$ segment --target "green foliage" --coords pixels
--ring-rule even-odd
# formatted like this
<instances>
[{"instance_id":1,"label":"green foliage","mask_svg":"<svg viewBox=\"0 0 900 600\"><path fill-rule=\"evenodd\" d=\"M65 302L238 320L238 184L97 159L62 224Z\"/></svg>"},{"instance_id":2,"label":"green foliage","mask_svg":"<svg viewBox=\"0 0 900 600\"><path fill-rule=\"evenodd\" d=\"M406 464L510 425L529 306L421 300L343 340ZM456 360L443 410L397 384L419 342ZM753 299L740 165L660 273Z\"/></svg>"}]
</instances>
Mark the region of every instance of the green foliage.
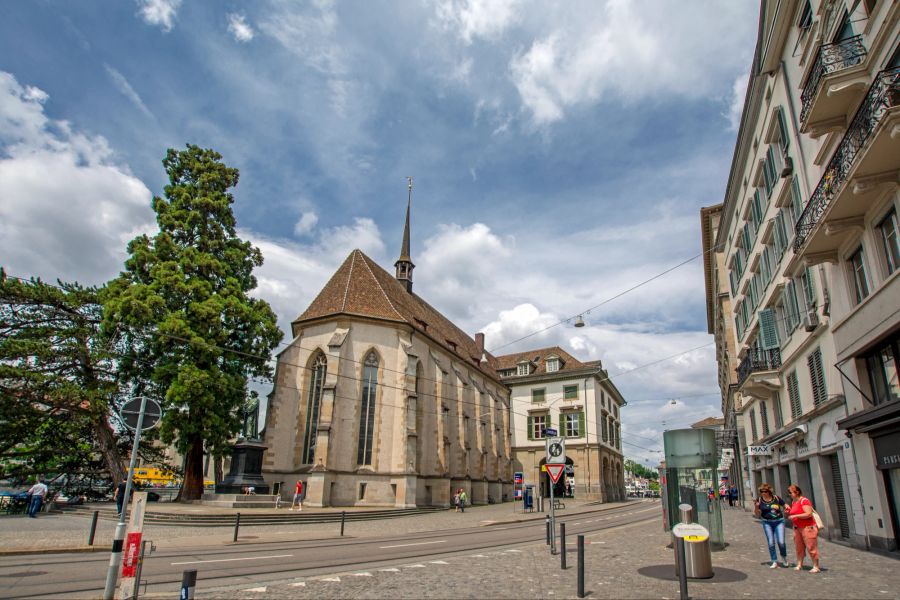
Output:
<instances>
[{"instance_id":1,"label":"green foliage","mask_svg":"<svg viewBox=\"0 0 900 600\"><path fill-rule=\"evenodd\" d=\"M122 328L128 332L132 353L122 363L122 370L135 381L142 392L161 399L165 412L160 431L163 442L174 442L178 450L187 457L184 487L195 486L183 498L197 497L196 480L202 485L201 460L203 450L218 456L225 454L230 440L241 428L241 407L247 395L247 378L271 375L267 359L282 337L275 315L267 303L248 294L258 285L252 271L264 261L259 250L237 236L230 189L238 183L238 170L225 166L217 152L191 145L182 151L169 149L163 163L169 178L163 197L153 198L159 231L153 238L143 235L129 242L125 271L109 285L104 296L106 329Z\"/></svg>"},{"instance_id":2,"label":"green foliage","mask_svg":"<svg viewBox=\"0 0 900 600\"><path fill-rule=\"evenodd\" d=\"M635 476L647 479L658 479L658 471L649 468L631 459L625 459L625 466L626 470L632 472Z\"/></svg>"},{"instance_id":3,"label":"green foliage","mask_svg":"<svg viewBox=\"0 0 900 600\"><path fill-rule=\"evenodd\" d=\"M24 281L9 277L0 269L0 432L0 478L21 479L35 474L81 473L110 474L115 481L122 477L121 454L108 419L119 398L119 387L113 354L116 341L114 336L105 336L100 329L102 312L97 289L66 283L51 285L35 279Z\"/></svg>"},{"instance_id":4,"label":"green foliage","mask_svg":"<svg viewBox=\"0 0 900 600\"><path fill-rule=\"evenodd\" d=\"M660 490L660 485L658 481L654 479L649 482L649 490L659 492Z\"/></svg>"}]
</instances>

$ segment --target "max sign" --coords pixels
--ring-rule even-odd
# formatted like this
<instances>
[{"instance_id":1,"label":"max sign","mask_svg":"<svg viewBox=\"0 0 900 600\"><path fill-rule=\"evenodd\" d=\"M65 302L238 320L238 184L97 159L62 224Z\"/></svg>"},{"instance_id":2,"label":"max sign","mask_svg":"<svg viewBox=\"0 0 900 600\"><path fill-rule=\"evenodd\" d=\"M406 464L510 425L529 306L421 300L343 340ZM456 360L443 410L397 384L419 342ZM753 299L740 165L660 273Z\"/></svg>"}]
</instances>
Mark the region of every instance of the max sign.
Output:
<instances>
[{"instance_id":1,"label":"max sign","mask_svg":"<svg viewBox=\"0 0 900 600\"><path fill-rule=\"evenodd\" d=\"M770 449L767 445L752 445L747 447L747 452L748 456L770 456L772 453Z\"/></svg>"}]
</instances>

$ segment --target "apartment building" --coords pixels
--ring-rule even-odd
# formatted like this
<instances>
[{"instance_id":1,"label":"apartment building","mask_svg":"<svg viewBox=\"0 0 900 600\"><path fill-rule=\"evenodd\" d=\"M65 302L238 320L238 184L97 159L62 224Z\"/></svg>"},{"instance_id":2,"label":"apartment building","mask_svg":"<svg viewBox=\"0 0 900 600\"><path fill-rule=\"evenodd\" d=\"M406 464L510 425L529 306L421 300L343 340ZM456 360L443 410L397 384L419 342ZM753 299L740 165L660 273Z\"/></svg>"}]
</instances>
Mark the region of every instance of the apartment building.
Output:
<instances>
[{"instance_id":1,"label":"apartment building","mask_svg":"<svg viewBox=\"0 0 900 600\"><path fill-rule=\"evenodd\" d=\"M784 0L761 3L759 34L724 202L702 211L704 247L717 256L707 263L707 298L711 331L716 335L726 425L733 415L744 486L752 489L766 481L783 495L791 482L800 486L826 521L825 536L861 547L891 551L897 549L900 445L897 372L900 301L898 226L900 167L900 52L900 3L871 0Z\"/></svg>"}]
</instances>

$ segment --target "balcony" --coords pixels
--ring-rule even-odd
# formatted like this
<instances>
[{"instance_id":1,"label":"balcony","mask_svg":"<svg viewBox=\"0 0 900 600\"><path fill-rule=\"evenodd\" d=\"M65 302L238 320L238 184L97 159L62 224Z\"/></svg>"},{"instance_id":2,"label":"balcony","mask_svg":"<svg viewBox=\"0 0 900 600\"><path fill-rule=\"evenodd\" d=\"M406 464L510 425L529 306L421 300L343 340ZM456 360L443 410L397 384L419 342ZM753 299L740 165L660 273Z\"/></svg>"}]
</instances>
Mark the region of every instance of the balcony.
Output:
<instances>
[{"instance_id":1,"label":"balcony","mask_svg":"<svg viewBox=\"0 0 900 600\"><path fill-rule=\"evenodd\" d=\"M844 234L859 230L872 200L883 191L883 185L897 185L900 174L900 68L892 68L881 72L877 75L834 154L824 170L824 174L811 196L795 226L794 251L799 254L802 249L805 254L833 253L844 240ZM825 220L826 227L818 227Z\"/></svg>"},{"instance_id":2,"label":"balcony","mask_svg":"<svg viewBox=\"0 0 900 600\"><path fill-rule=\"evenodd\" d=\"M843 127L846 123L846 116L866 85L866 75L863 63L867 54L862 42L862 36L858 35L838 42L822 45L810 70L801 95L801 111L800 115L801 131L817 136L830 130Z\"/></svg>"},{"instance_id":3,"label":"balcony","mask_svg":"<svg viewBox=\"0 0 900 600\"><path fill-rule=\"evenodd\" d=\"M782 366L780 349L759 350L749 349L737 368L738 380L738 387L743 394L758 397L768 396L774 390L780 388L780 381L777 375L777 370Z\"/></svg>"}]
</instances>

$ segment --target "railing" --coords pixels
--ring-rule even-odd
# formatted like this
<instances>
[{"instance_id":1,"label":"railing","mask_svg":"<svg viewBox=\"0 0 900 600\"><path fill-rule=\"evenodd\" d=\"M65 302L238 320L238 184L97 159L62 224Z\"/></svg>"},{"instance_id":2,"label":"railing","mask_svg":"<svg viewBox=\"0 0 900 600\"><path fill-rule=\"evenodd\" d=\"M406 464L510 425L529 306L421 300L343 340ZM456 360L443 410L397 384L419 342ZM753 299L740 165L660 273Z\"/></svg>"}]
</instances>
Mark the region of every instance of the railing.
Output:
<instances>
[{"instance_id":1,"label":"railing","mask_svg":"<svg viewBox=\"0 0 900 600\"><path fill-rule=\"evenodd\" d=\"M738 380L738 385L742 384L750 374L754 372L775 370L781 367L780 349L758 350L750 349L737 368Z\"/></svg>"},{"instance_id":2,"label":"railing","mask_svg":"<svg viewBox=\"0 0 900 600\"><path fill-rule=\"evenodd\" d=\"M808 79L801 95L802 108L800 117L801 122L805 122L817 93L822 78L826 75L849 67L861 63L867 53L862 43L862 35L852 37L829 44L825 44L820 47Z\"/></svg>"},{"instance_id":3,"label":"railing","mask_svg":"<svg viewBox=\"0 0 900 600\"><path fill-rule=\"evenodd\" d=\"M842 187L853 164L860 150L885 113L892 107L900 105L900 66L881 72L877 75L863 102L857 111L843 139L829 162L822 178L812 194L795 226L794 252L798 252L803 246L838 190Z\"/></svg>"}]
</instances>

